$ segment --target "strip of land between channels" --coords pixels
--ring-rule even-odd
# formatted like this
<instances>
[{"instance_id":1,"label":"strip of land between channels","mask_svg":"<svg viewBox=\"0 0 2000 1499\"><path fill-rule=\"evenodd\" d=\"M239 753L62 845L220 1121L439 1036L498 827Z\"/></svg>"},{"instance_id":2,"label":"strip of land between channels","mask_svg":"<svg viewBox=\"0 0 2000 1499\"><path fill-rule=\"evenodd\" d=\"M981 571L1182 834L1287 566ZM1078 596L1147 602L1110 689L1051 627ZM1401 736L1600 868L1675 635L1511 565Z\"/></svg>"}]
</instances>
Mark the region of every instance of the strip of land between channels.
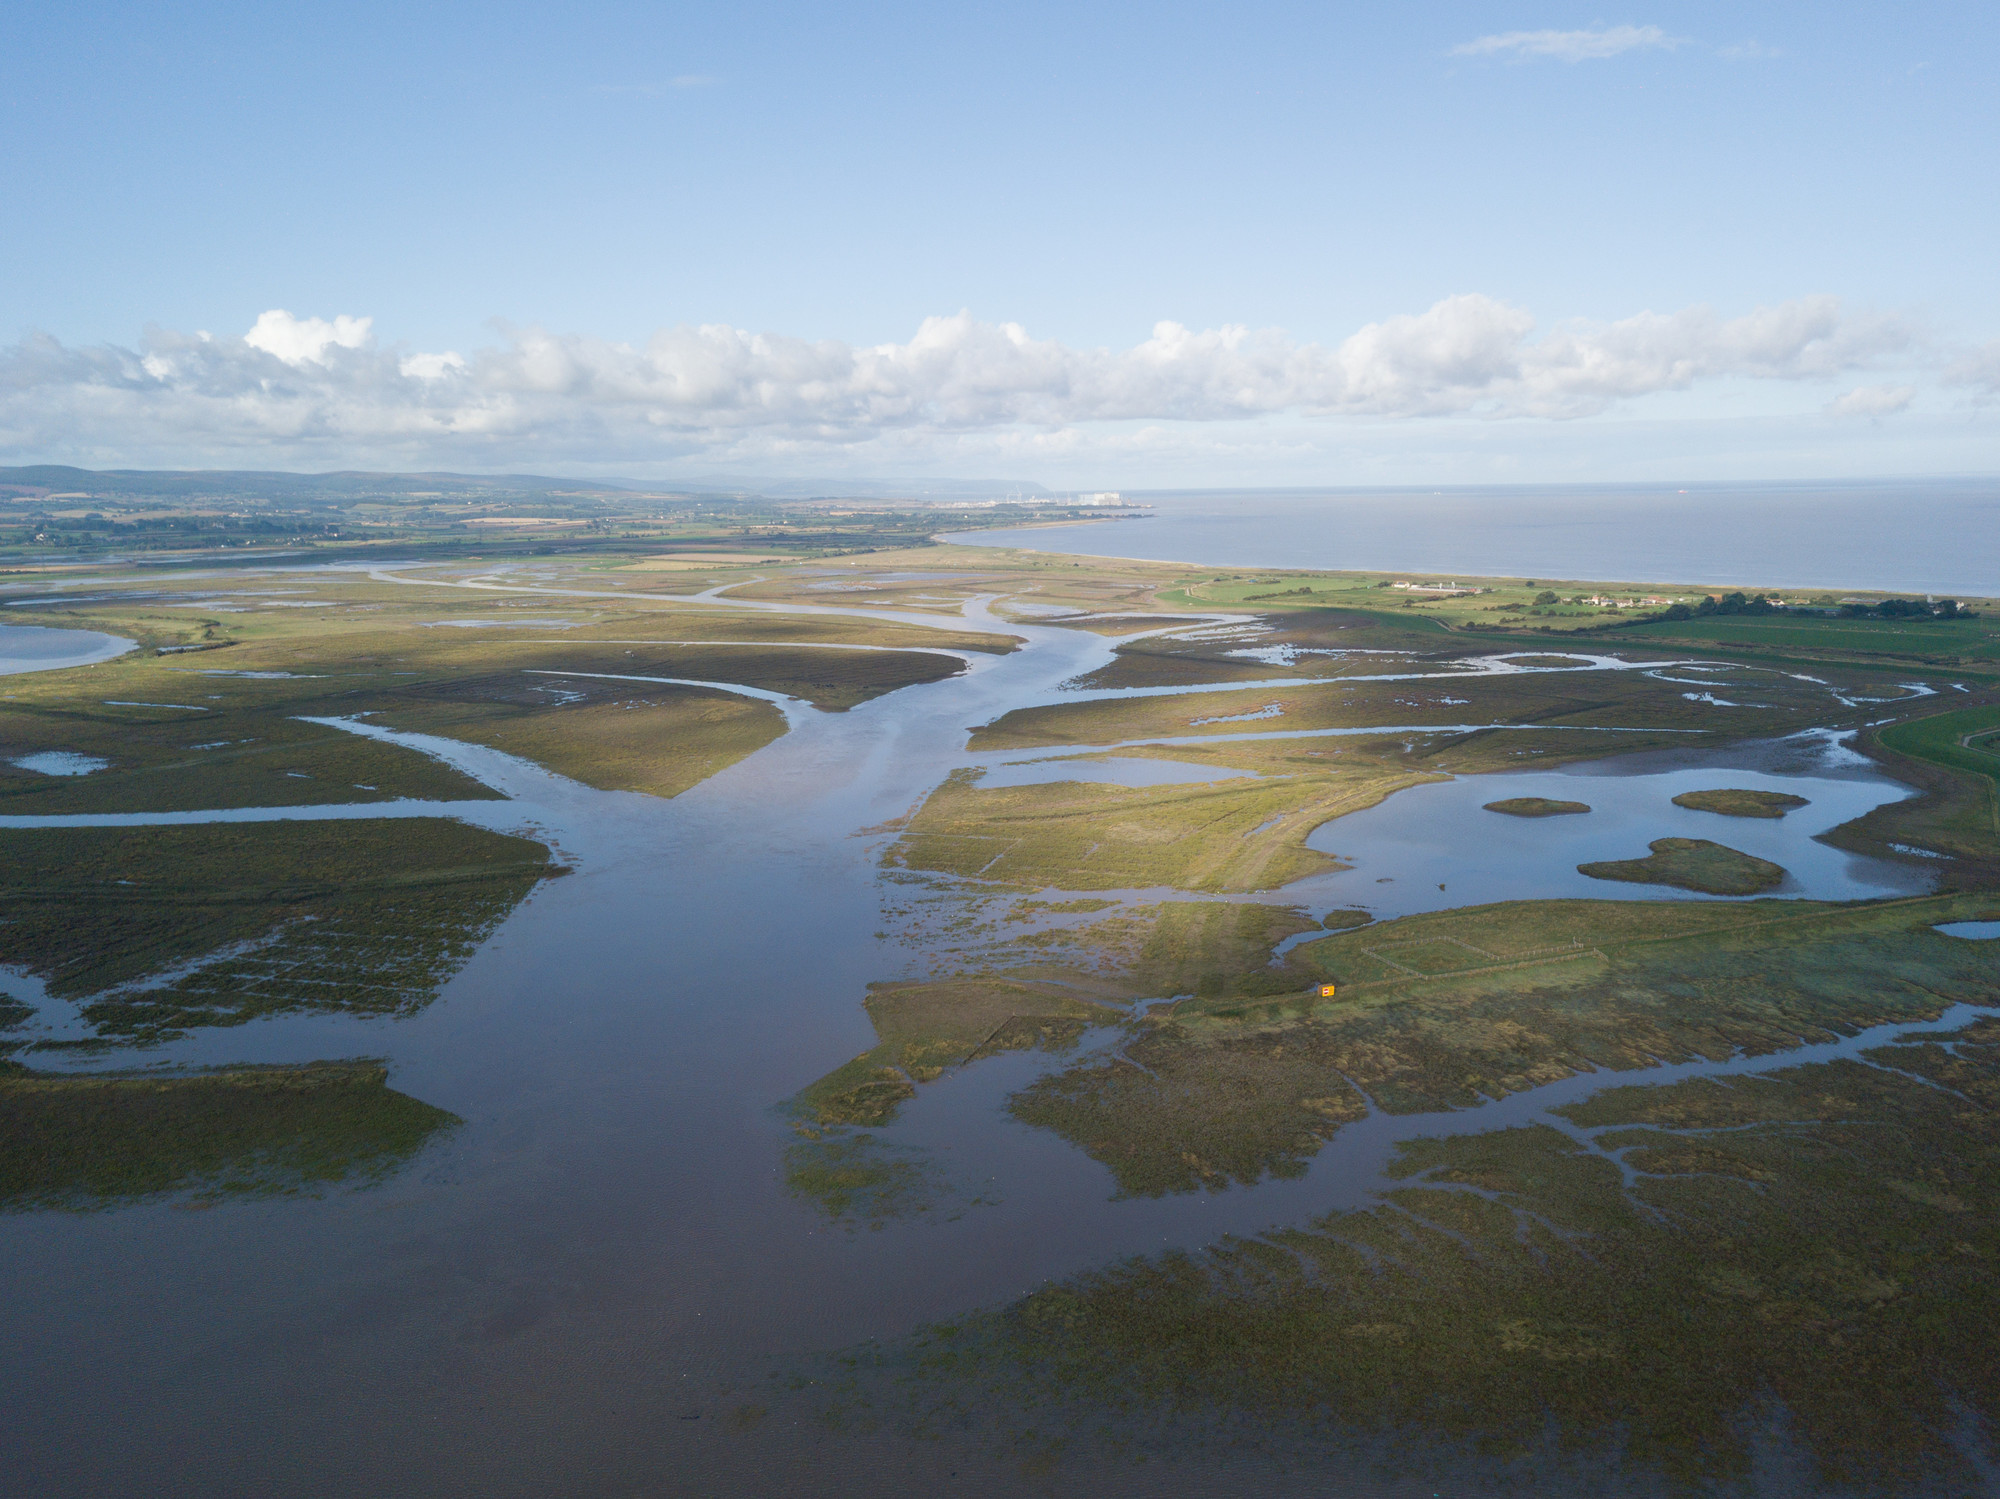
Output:
<instances>
[{"instance_id":1,"label":"strip of land between channels","mask_svg":"<svg viewBox=\"0 0 2000 1499\"><path fill-rule=\"evenodd\" d=\"M1602 946L1622 950L1645 945L1686 941L1692 936L1708 938L1780 925L1835 919L1925 903L1959 900L1965 892L1950 892L1875 902L1846 903L1827 910L1766 918L1724 926L1704 928L1698 933L1684 932L1607 942ZM1377 989L1428 980L1446 980L1562 962L1590 955L1609 962L1609 955L1598 946L1579 949L1542 950L1542 956L1520 956L1501 963L1428 974L1410 971L1405 976L1341 983L1341 990ZM1274 995L1255 1003L1272 1003L1286 996ZM1311 995L1311 985L1294 993Z\"/></svg>"}]
</instances>

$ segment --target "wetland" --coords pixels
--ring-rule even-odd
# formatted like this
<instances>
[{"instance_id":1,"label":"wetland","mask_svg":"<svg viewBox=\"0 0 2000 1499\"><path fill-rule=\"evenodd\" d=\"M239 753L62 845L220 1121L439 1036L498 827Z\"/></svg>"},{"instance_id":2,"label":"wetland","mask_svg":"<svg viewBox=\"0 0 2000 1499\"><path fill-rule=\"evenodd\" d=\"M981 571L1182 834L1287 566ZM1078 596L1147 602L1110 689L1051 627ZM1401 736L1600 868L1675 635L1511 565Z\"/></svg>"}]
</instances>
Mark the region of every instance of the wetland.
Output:
<instances>
[{"instance_id":1,"label":"wetland","mask_svg":"<svg viewBox=\"0 0 2000 1499\"><path fill-rule=\"evenodd\" d=\"M3 1322L17 1471L39 1493L143 1492L143 1472L185 1474L187 1492L247 1491L278 1464L313 1492L847 1493L859 1486L1158 1494L1163 1472L1212 1493L1595 1492L1982 1492L1990 1474L2000 1153L2000 827L1989 745L2000 693L1977 644L1858 652L1843 619L1803 643L1692 641L1672 623L1556 626L1491 613L1535 586L1391 604L1386 576L1216 570L989 547L918 545L900 520L874 552L808 556L708 543L665 559L644 548L43 567L0 576L0 599L44 655L0 685L0 1257L25 1285Z\"/></svg>"}]
</instances>

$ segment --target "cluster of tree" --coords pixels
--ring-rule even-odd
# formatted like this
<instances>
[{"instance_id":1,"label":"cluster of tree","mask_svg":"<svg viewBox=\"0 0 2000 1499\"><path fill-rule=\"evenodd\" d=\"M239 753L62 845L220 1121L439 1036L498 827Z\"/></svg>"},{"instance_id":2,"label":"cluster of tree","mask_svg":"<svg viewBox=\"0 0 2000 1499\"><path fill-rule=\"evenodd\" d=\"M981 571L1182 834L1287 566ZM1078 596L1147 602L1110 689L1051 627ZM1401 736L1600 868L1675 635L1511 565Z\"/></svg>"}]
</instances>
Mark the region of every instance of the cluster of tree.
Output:
<instances>
[{"instance_id":1,"label":"cluster of tree","mask_svg":"<svg viewBox=\"0 0 2000 1499\"><path fill-rule=\"evenodd\" d=\"M33 514L11 525L0 520L0 545L85 549L111 544L142 549L196 545L233 545L261 541L340 537L343 528L340 523L286 516L150 516L118 521L95 512L80 517Z\"/></svg>"},{"instance_id":2,"label":"cluster of tree","mask_svg":"<svg viewBox=\"0 0 2000 1499\"><path fill-rule=\"evenodd\" d=\"M1784 611L1789 607L1760 594L1748 597L1739 590L1718 596L1707 596L1693 606L1678 602L1654 617L1659 620L1676 621L1717 616L1761 616ZM1874 617L1894 619L1950 619L1970 616L1970 612L1949 598L1935 601L1889 598L1877 604L1853 603L1841 606L1840 613L1850 617ZM1830 604L1830 599L1815 602Z\"/></svg>"},{"instance_id":3,"label":"cluster of tree","mask_svg":"<svg viewBox=\"0 0 2000 1499\"><path fill-rule=\"evenodd\" d=\"M1841 612L1848 617L1876 617L1888 619L1914 619L1925 618L1948 619L1972 616L1972 611L1965 609L1952 599L1928 600L1890 598L1873 605L1859 603L1844 605Z\"/></svg>"},{"instance_id":4,"label":"cluster of tree","mask_svg":"<svg viewBox=\"0 0 2000 1499\"><path fill-rule=\"evenodd\" d=\"M1762 593L1750 598L1738 590L1719 596L1707 596L1694 606L1678 603L1671 605L1657 617L1661 619L1673 621L1716 616L1744 615L1753 616L1768 615L1776 611L1779 606Z\"/></svg>"}]
</instances>

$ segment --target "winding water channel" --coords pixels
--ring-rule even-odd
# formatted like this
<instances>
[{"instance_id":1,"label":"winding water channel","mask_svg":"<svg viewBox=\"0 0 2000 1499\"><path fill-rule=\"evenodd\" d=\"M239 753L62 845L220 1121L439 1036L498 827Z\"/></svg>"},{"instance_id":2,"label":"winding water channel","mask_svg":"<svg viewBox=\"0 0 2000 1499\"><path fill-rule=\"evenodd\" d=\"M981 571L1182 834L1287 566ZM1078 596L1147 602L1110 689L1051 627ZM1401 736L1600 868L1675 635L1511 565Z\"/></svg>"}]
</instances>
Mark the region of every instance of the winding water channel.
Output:
<instances>
[{"instance_id":1,"label":"winding water channel","mask_svg":"<svg viewBox=\"0 0 2000 1499\"><path fill-rule=\"evenodd\" d=\"M399 1021L289 1016L192 1036L140 1058L178 1064L386 1056L395 1087L467 1121L413 1171L373 1191L187 1211L167 1205L13 1219L0 1252L15 1297L0 1346L0 1390L22 1492L120 1492L135 1463L206 1476L207 1492L250 1492L278 1464L326 1494L396 1491L389 1475L421 1472L430 1493L597 1493L664 1472L690 1492L755 1491L768 1481L756 1449L717 1438L713 1412L777 1361L910 1330L1127 1253L1203 1243L1371 1201L1401 1140L1550 1121L1548 1110L1608 1085L1762 1070L1861 1051L1907 1026L1761 1058L1581 1076L1456 1114L1371 1117L1346 1128L1299 1179L1158 1199L1117 1199L1107 1170L1058 1138L1013 1122L1001 1103L1051 1062L1021 1053L982 1062L929 1086L881 1138L926 1152L965 1192L965 1211L849 1233L785 1191L783 1100L875 1040L859 1002L868 983L907 973L910 954L882 940L881 826L908 813L953 769L1049 760L1052 750L968 755L967 731L1021 705L1076 699L1062 684L1111 660L1108 638L1002 618L981 598L960 617L819 606L812 611L1021 636L1026 647L1006 656L966 653L963 674L830 714L784 699L790 732L672 801L592 790L493 750L345 719L343 728L431 753L502 791L508 800L0 821L7 826L439 814L544 838L576 872L538 888L420 1015ZM1667 892L1579 887L1578 859L1629 856L1694 817L1666 804L1676 791L1727 784L1803 790L1813 813L1728 836L1793 871L1784 893L1846 899L1912 890L1921 877L1814 843L1811 836L1906 789L1809 741L1438 783L1322 828L1312 841L1354 864L1265 898L1323 909L1362 903L1384 915L1490 899ZM1520 793L1583 798L1602 816L1484 828L1476 856L1461 831L1482 802ZM32 1004L37 987L17 976L4 986Z\"/></svg>"}]
</instances>

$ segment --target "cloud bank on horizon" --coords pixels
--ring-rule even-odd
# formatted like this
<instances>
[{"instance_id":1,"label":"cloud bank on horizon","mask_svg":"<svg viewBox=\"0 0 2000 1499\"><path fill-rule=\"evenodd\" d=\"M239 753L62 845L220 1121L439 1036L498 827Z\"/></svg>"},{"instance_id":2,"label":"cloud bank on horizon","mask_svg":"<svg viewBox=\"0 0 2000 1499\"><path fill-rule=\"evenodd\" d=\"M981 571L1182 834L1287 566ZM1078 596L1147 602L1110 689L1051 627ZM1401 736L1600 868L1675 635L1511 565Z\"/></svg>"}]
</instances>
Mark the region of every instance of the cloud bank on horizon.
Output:
<instances>
[{"instance_id":1,"label":"cloud bank on horizon","mask_svg":"<svg viewBox=\"0 0 2000 1499\"><path fill-rule=\"evenodd\" d=\"M1111 432L1129 455L1200 427L1230 428L1279 417L1306 424L1454 417L1492 422L1575 422L1663 394L1736 381L1817 385L1807 408L1878 421L1908 408L1918 388L1907 379L1833 389L1847 377L1938 361L1922 334L1899 317L1850 311L1832 296L1806 296L1727 319L1705 306L1540 329L1527 310L1469 293L1366 325L1336 344L1300 342L1277 330L1161 324L1129 349L1079 348L964 313L927 318L907 342L864 345L783 337L714 324L664 327L642 346L532 328L502 328L497 343L465 353L382 346L369 316L305 317L270 309L240 338L150 328L138 347L73 347L41 334L0 352L0 452L40 461L57 455L131 463L204 462L252 452L300 461L488 464L520 461L640 464L685 458L736 462L886 451L946 461L955 453L1048 450L1050 436ZM1987 391L2000 388L2000 351L1961 355L1943 378Z\"/></svg>"}]
</instances>

